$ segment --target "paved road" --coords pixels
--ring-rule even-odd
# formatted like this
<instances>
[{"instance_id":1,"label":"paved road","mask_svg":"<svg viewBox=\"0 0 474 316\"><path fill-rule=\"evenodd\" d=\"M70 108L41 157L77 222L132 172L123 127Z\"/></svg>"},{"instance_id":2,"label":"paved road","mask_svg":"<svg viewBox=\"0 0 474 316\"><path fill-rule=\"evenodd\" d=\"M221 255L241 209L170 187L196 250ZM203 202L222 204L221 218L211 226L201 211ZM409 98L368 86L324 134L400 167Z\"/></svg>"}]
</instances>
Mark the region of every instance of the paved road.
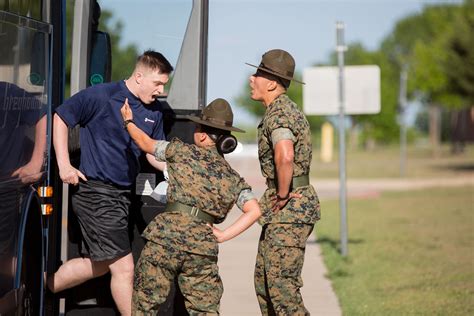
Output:
<instances>
[{"instance_id":1,"label":"paved road","mask_svg":"<svg viewBox=\"0 0 474 316\"><path fill-rule=\"evenodd\" d=\"M355 179L348 179L346 185L348 196L352 198L366 198L377 197L382 191L401 191L421 189L436 187L472 186L474 189L474 175L467 173L456 177L448 178L403 178ZM311 179L311 183L317 188L318 195L323 200L338 198L339 194L339 179Z\"/></svg>"}]
</instances>

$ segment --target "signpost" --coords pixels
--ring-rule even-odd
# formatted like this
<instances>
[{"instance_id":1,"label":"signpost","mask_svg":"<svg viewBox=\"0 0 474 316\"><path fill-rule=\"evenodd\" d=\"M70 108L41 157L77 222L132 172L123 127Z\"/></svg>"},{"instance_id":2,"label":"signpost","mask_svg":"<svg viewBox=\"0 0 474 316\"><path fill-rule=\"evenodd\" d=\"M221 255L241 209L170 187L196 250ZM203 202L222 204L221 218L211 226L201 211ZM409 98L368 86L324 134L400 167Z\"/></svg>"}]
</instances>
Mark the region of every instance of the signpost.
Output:
<instances>
[{"instance_id":1,"label":"signpost","mask_svg":"<svg viewBox=\"0 0 474 316\"><path fill-rule=\"evenodd\" d=\"M303 73L303 80L306 84L303 88L303 104L304 112L308 115L339 115L339 165L340 187L340 205L341 219L340 226L341 254L346 257L348 253L346 190L346 169L345 146L345 128L344 123L346 114L375 114L380 112L380 69L377 65L344 67L344 53L347 49L344 43L344 22L336 22L336 28L338 67L314 67L305 69Z\"/></svg>"},{"instance_id":2,"label":"signpost","mask_svg":"<svg viewBox=\"0 0 474 316\"><path fill-rule=\"evenodd\" d=\"M336 33L337 43L336 50L338 58L339 88L338 87L339 119L339 163L340 185L340 206L341 210L340 225L341 252L342 256L347 256L348 252L347 241L348 243L347 232L347 210L346 206L347 202L346 195L346 173L345 142L345 128L344 124L345 108L344 69L344 51L348 49L344 44L344 24L341 22L336 22Z\"/></svg>"}]
</instances>

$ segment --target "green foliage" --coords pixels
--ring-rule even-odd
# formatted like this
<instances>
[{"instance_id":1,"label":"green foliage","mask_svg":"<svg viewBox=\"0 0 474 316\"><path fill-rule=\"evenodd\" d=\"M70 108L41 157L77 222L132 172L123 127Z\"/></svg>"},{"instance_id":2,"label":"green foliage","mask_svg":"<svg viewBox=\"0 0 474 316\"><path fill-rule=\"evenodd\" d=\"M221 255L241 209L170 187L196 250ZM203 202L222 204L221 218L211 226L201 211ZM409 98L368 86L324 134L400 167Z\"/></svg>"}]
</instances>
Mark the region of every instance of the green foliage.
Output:
<instances>
[{"instance_id":1,"label":"green foliage","mask_svg":"<svg viewBox=\"0 0 474 316\"><path fill-rule=\"evenodd\" d=\"M470 1L466 1L463 7L458 14L454 22L453 30L447 42L446 59L443 64L449 84L450 90L457 96L451 100L446 100L445 104L449 104L457 108L474 104L474 13L474 1Z\"/></svg>"},{"instance_id":2,"label":"green foliage","mask_svg":"<svg viewBox=\"0 0 474 316\"><path fill-rule=\"evenodd\" d=\"M472 67L468 67L470 58L466 56L467 51L471 54L473 32L468 23L471 10L464 5L442 5L428 6L419 14L413 15L403 19L398 22L393 32L382 44L382 51L389 55L397 67L404 65L409 65L408 84L409 93L413 96L420 97L425 102L431 104L439 104L447 108L459 108L466 103L459 92L469 81L469 73L472 73ZM472 88L472 76L469 82Z\"/></svg>"},{"instance_id":3,"label":"green foliage","mask_svg":"<svg viewBox=\"0 0 474 316\"><path fill-rule=\"evenodd\" d=\"M119 20L112 24L112 15L110 11L102 10L99 27L100 31L106 32L110 35L111 39L112 63L112 81L126 79L132 73L138 54L138 50L135 44L129 44L126 46L121 46L121 35L123 28L123 22Z\"/></svg>"},{"instance_id":4,"label":"green foliage","mask_svg":"<svg viewBox=\"0 0 474 316\"><path fill-rule=\"evenodd\" d=\"M244 83L242 92L235 100L235 104L240 107L246 110L253 115L258 118L261 118L265 112L265 107L259 102L255 101L250 98L251 92L248 80ZM290 90L292 87L292 85L290 85Z\"/></svg>"},{"instance_id":5,"label":"green foliage","mask_svg":"<svg viewBox=\"0 0 474 316\"><path fill-rule=\"evenodd\" d=\"M134 67L138 54L136 45L130 44L124 47L121 46L121 33L123 29L123 24L120 20L113 23L113 17L111 12L102 9L98 30L109 33L111 40L112 66L112 76L111 80L114 81L127 78L131 73ZM66 0L66 70L65 72L67 85L66 86L66 98L70 95L69 79L71 76L71 61L72 39L73 22L74 4L74 0Z\"/></svg>"}]
</instances>

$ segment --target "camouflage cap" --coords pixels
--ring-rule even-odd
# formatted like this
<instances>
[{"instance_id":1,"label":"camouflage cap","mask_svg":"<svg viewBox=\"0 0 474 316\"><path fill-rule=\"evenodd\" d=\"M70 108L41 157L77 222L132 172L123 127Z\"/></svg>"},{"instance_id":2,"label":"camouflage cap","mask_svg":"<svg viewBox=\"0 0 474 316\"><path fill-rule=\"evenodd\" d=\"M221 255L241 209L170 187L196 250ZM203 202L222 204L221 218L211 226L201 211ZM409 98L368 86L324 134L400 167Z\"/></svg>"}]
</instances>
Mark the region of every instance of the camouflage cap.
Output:
<instances>
[{"instance_id":1,"label":"camouflage cap","mask_svg":"<svg viewBox=\"0 0 474 316\"><path fill-rule=\"evenodd\" d=\"M187 116L187 118L197 123L208 126L228 131L245 132L245 131L238 128L232 126L233 122L233 113L231 108L228 102L224 99L218 98L213 101L204 108L200 116Z\"/></svg>"},{"instance_id":2,"label":"camouflage cap","mask_svg":"<svg viewBox=\"0 0 474 316\"><path fill-rule=\"evenodd\" d=\"M257 66L247 63L246 64L281 78L295 81L299 83L304 84L304 82L297 80L292 76L294 76L295 64L294 58L287 52L283 50L279 49L274 49L265 53L262 57L261 64Z\"/></svg>"}]
</instances>

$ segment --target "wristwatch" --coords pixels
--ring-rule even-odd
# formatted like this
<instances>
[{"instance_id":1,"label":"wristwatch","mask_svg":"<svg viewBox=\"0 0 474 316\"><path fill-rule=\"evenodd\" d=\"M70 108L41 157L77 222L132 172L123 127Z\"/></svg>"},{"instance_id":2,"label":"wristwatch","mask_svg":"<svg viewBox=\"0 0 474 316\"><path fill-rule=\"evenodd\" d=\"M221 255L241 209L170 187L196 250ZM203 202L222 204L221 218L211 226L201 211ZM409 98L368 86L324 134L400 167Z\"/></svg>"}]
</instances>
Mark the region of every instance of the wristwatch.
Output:
<instances>
[{"instance_id":1,"label":"wristwatch","mask_svg":"<svg viewBox=\"0 0 474 316\"><path fill-rule=\"evenodd\" d=\"M280 201L288 199L290 195L290 192L288 192L288 194L286 196L282 197L281 198L278 193L276 196L278 201Z\"/></svg>"},{"instance_id":2,"label":"wristwatch","mask_svg":"<svg viewBox=\"0 0 474 316\"><path fill-rule=\"evenodd\" d=\"M134 123L135 124L133 120L134 119L126 119L128 120L124 120L123 123L123 128L126 129L127 129L127 125L130 123Z\"/></svg>"}]
</instances>

